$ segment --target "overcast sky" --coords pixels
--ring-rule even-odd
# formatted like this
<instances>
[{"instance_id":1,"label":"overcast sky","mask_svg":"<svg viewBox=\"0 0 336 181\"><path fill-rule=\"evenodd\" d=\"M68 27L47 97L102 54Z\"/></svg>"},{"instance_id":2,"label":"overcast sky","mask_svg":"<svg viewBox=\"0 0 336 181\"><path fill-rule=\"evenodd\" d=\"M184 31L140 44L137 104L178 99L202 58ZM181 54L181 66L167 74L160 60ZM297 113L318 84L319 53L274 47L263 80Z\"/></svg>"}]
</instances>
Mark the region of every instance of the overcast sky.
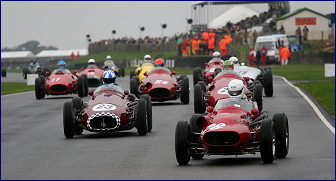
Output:
<instances>
[{"instance_id":1,"label":"overcast sky","mask_svg":"<svg viewBox=\"0 0 336 181\"><path fill-rule=\"evenodd\" d=\"M47 46L52 45L62 49L87 48L86 34L90 34L93 41L111 38L112 35L111 30L117 30L115 37L131 36L136 38L140 36L138 27L144 26L146 30L142 33L142 37L147 35L155 37L161 35L161 24L166 23L168 27L164 30L163 34L168 36L186 31L186 19L191 17L191 3L194 1L182 1L178 2L164 1L151 1L143 2L135 1L120 2L116 1L108 2L105 1L101 2L80 2L76 1L72 2L27 2L23 1L17 2L5 1L1 1L1 48L6 47L14 47L27 41L32 40L37 40L43 45ZM290 1L291 11L305 7L309 8L324 14L335 12L335 1ZM252 5L244 5L259 13L268 10L268 4L254 4ZM214 6L210 17L214 18L232 6Z\"/></svg>"}]
</instances>

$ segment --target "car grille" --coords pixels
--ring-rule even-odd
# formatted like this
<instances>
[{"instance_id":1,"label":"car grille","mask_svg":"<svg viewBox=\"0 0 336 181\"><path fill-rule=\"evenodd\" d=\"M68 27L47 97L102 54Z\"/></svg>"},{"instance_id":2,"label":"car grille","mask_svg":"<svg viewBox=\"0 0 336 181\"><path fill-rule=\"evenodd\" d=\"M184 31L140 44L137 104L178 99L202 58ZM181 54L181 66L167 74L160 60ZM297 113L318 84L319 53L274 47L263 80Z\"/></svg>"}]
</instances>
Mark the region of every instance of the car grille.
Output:
<instances>
[{"instance_id":1,"label":"car grille","mask_svg":"<svg viewBox=\"0 0 336 181\"><path fill-rule=\"evenodd\" d=\"M99 80L94 78L88 78L88 87L98 87L103 83Z\"/></svg>"},{"instance_id":2,"label":"car grille","mask_svg":"<svg viewBox=\"0 0 336 181\"><path fill-rule=\"evenodd\" d=\"M151 98L165 98L170 96L170 91L168 89L162 88L155 88L157 89L152 89L149 93L149 94Z\"/></svg>"},{"instance_id":3,"label":"car grille","mask_svg":"<svg viewBox=\"0 0 336 181\"><path fill-rule=\"evenodd\" d=\"M204 135L204 140L207 144L212 145L233 145L238 143L240 139L239 134L235 132L209 132Z\"/></svg>"},{"instance_id":4,"label":"car grille","mask_svg":"<svg viewBox=\"0 0 336 181\"><path fill-rule=\"evenodd\" d=\"M54 85L50 87L50 90L54 92L65 92L67 89L68 88L64 85Z\"/></svg>"},{"instance_id":5,"label":"car grille","mask_svg":"<svg viewBox=\"0 0 336 181\"><path fill-rule=\"evenodd\" d=\"M113 113L109 113L99 112L101 113L97 113L89 117L87 121L87 127L89 130L98 131L109 131L117 129L120 125L120 118L114 114Z\"/></svg>"}]
</instances>

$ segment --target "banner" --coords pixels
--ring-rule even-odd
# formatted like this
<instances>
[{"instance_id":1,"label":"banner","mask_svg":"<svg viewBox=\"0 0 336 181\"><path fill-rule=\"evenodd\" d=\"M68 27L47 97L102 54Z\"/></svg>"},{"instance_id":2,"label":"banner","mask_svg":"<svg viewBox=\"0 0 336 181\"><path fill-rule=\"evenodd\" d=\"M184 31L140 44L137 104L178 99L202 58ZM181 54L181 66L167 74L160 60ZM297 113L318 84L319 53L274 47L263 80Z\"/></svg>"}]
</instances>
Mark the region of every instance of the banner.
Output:
<instances>
[{"instance_id":1,"label":"banner","mask_svg":"<svg viewBox=\"0 0 336 181\"><path fill-rule=\"evenodd\" d=\"M300 18L296 18L296 25L316 25L316 17L298 17Z\"/></svg>"}]
</instances>

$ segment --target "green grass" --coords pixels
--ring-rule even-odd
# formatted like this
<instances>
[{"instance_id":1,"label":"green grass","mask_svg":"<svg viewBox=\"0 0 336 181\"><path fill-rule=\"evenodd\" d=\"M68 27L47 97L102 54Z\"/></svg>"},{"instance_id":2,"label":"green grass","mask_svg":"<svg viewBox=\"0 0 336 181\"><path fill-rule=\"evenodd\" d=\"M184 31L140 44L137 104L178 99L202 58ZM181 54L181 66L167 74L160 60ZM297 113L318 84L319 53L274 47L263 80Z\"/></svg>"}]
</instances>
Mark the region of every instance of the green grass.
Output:
<instances>
[{"instance_id":1,"label":"green grass","mask_svg":"<svg viewBox=\"0 0 336 181\"><path fill-rule=\"evenodd\" d=\"M33 85L29 86L28 87L26 83L7 82L1 82L1 95L4 95L16 93L30 91L34 91L35 89Z\"/></svg>"},{"instance_id":2,"label":"green grass","mask_svg":"<svg viewBox=\"0 0 336 181\"><path fill-rule=\"evenodd\" d=\"M67 62L68 65L71 65L81 63L87 63L87 61L91 58L95 59L95 60L97 63L106 61L105 60L107 55L110 55L114 61L126 60L139 59L143 59L144 55L146 54L150 54L152 57L152 59L160 57L166 58L164 59L175 58L177 54L177 52L176 51L162 52L133 52L121 51L119 52L104 52L91 55L77 59L73 60Z\"/></svg>"},{"instance_id":3,"label":"green grass","mask_svg":"<svg viewBox=\"0 0 336 181\"><path fill-rule=\"evenodd\" d=\"M297 86L303 88L311 95L316 98L317 101L334 117L335 117L335 79L333 78L332 80L322 81L303 82L295 84Z\"/></svg>"},{"instance_id":4,"label":"green grass","mask_svg":"<svg viewBox=\"0 0 336 181\"><path fill-rule=\"evenodd\" d=\"M290 64L286 66L276 65L271 66L273 75L285 76L288 80L329 80L332 78L325 78L324 75L324 64Z\"/></svg>"},{"instance_id":5,"label":"green grass","mask_svg":"<svg viewBox=\"0 0 336 181\"><path fill-rule=\"evenodd\" d=\"M10 69L6 69L7 72L22 72L22 69L16 69L12 68Z\"/></svg>"}]
</instances>

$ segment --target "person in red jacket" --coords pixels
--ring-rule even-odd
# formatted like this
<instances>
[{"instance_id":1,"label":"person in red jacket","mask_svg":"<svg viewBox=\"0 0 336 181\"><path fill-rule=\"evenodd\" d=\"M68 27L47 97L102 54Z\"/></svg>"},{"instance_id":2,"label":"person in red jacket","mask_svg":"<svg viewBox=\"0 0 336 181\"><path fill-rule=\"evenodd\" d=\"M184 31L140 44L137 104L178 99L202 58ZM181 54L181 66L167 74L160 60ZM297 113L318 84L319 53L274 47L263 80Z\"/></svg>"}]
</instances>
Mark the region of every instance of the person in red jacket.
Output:
<instances>
[{"instance_id":1,"label":"person in red jacket","mask_svg":"<svg viewBox=\"0 0 336 181\"><path fill-rule=\"evenodd\" d=\"M281 65L286 65L288 64L288 60L290 56L290 52L288 48L285 46L281 49L280 55L281 63Z\"/></svg>"},{"instance_id":2,"label":"person in red jacket","mask_svg":"<svg viewBox=\"0 0 336 181\"><path fill-rule=\"evenodd\" d=\"M263 65L266 65L267 53L268 50L267 49L264 45L261 50L261 61Z\"/></svg>"},{"instance_id":3,"label":"person in red jacket","mask_svg":"<svg viewBox=\"0 0 336 181\"><path fill-rule=\"evenodd\" d=\"M205 32L202 33L202 38L205 45L204 47L205 49L205 54L208 54L208 48L207 50L208 47L209 33L205 31Z\"/></svg>"},{"instance_id":4,"label":"person in red jacket","mask_svg":"<svg viewBox=\"0 0 336 181\"><path fill-rule=\"evenodd\" d=\"M254 67L255 66L254 61L255 59L253 46L250 46L249 56L250 64L250 65Z\"/></svg>"},{"instance_id":5,"label":"person in red jacket","mask_svg":"<svg viewBox=\"0 0 336 181\"><path fill-rule=\"evenodd\" d=\"M177 45L180 45L181 43L182 56L187 56L188 54L187 48L188 44L188 42L184 36L182 42L181 42Z\"/></svg>"},{"instance_id":6,"label":"person in red jacket","mask_svg":"<svg viewBox=\"0 0 336 181\"><path fill-rule=\"evenodd\" d=\"M219 42L219 46L221 55L226 55L227 48L226 47L227 39L226 41L226 36L224 36Z\"/></svg>"}]
</instances>

